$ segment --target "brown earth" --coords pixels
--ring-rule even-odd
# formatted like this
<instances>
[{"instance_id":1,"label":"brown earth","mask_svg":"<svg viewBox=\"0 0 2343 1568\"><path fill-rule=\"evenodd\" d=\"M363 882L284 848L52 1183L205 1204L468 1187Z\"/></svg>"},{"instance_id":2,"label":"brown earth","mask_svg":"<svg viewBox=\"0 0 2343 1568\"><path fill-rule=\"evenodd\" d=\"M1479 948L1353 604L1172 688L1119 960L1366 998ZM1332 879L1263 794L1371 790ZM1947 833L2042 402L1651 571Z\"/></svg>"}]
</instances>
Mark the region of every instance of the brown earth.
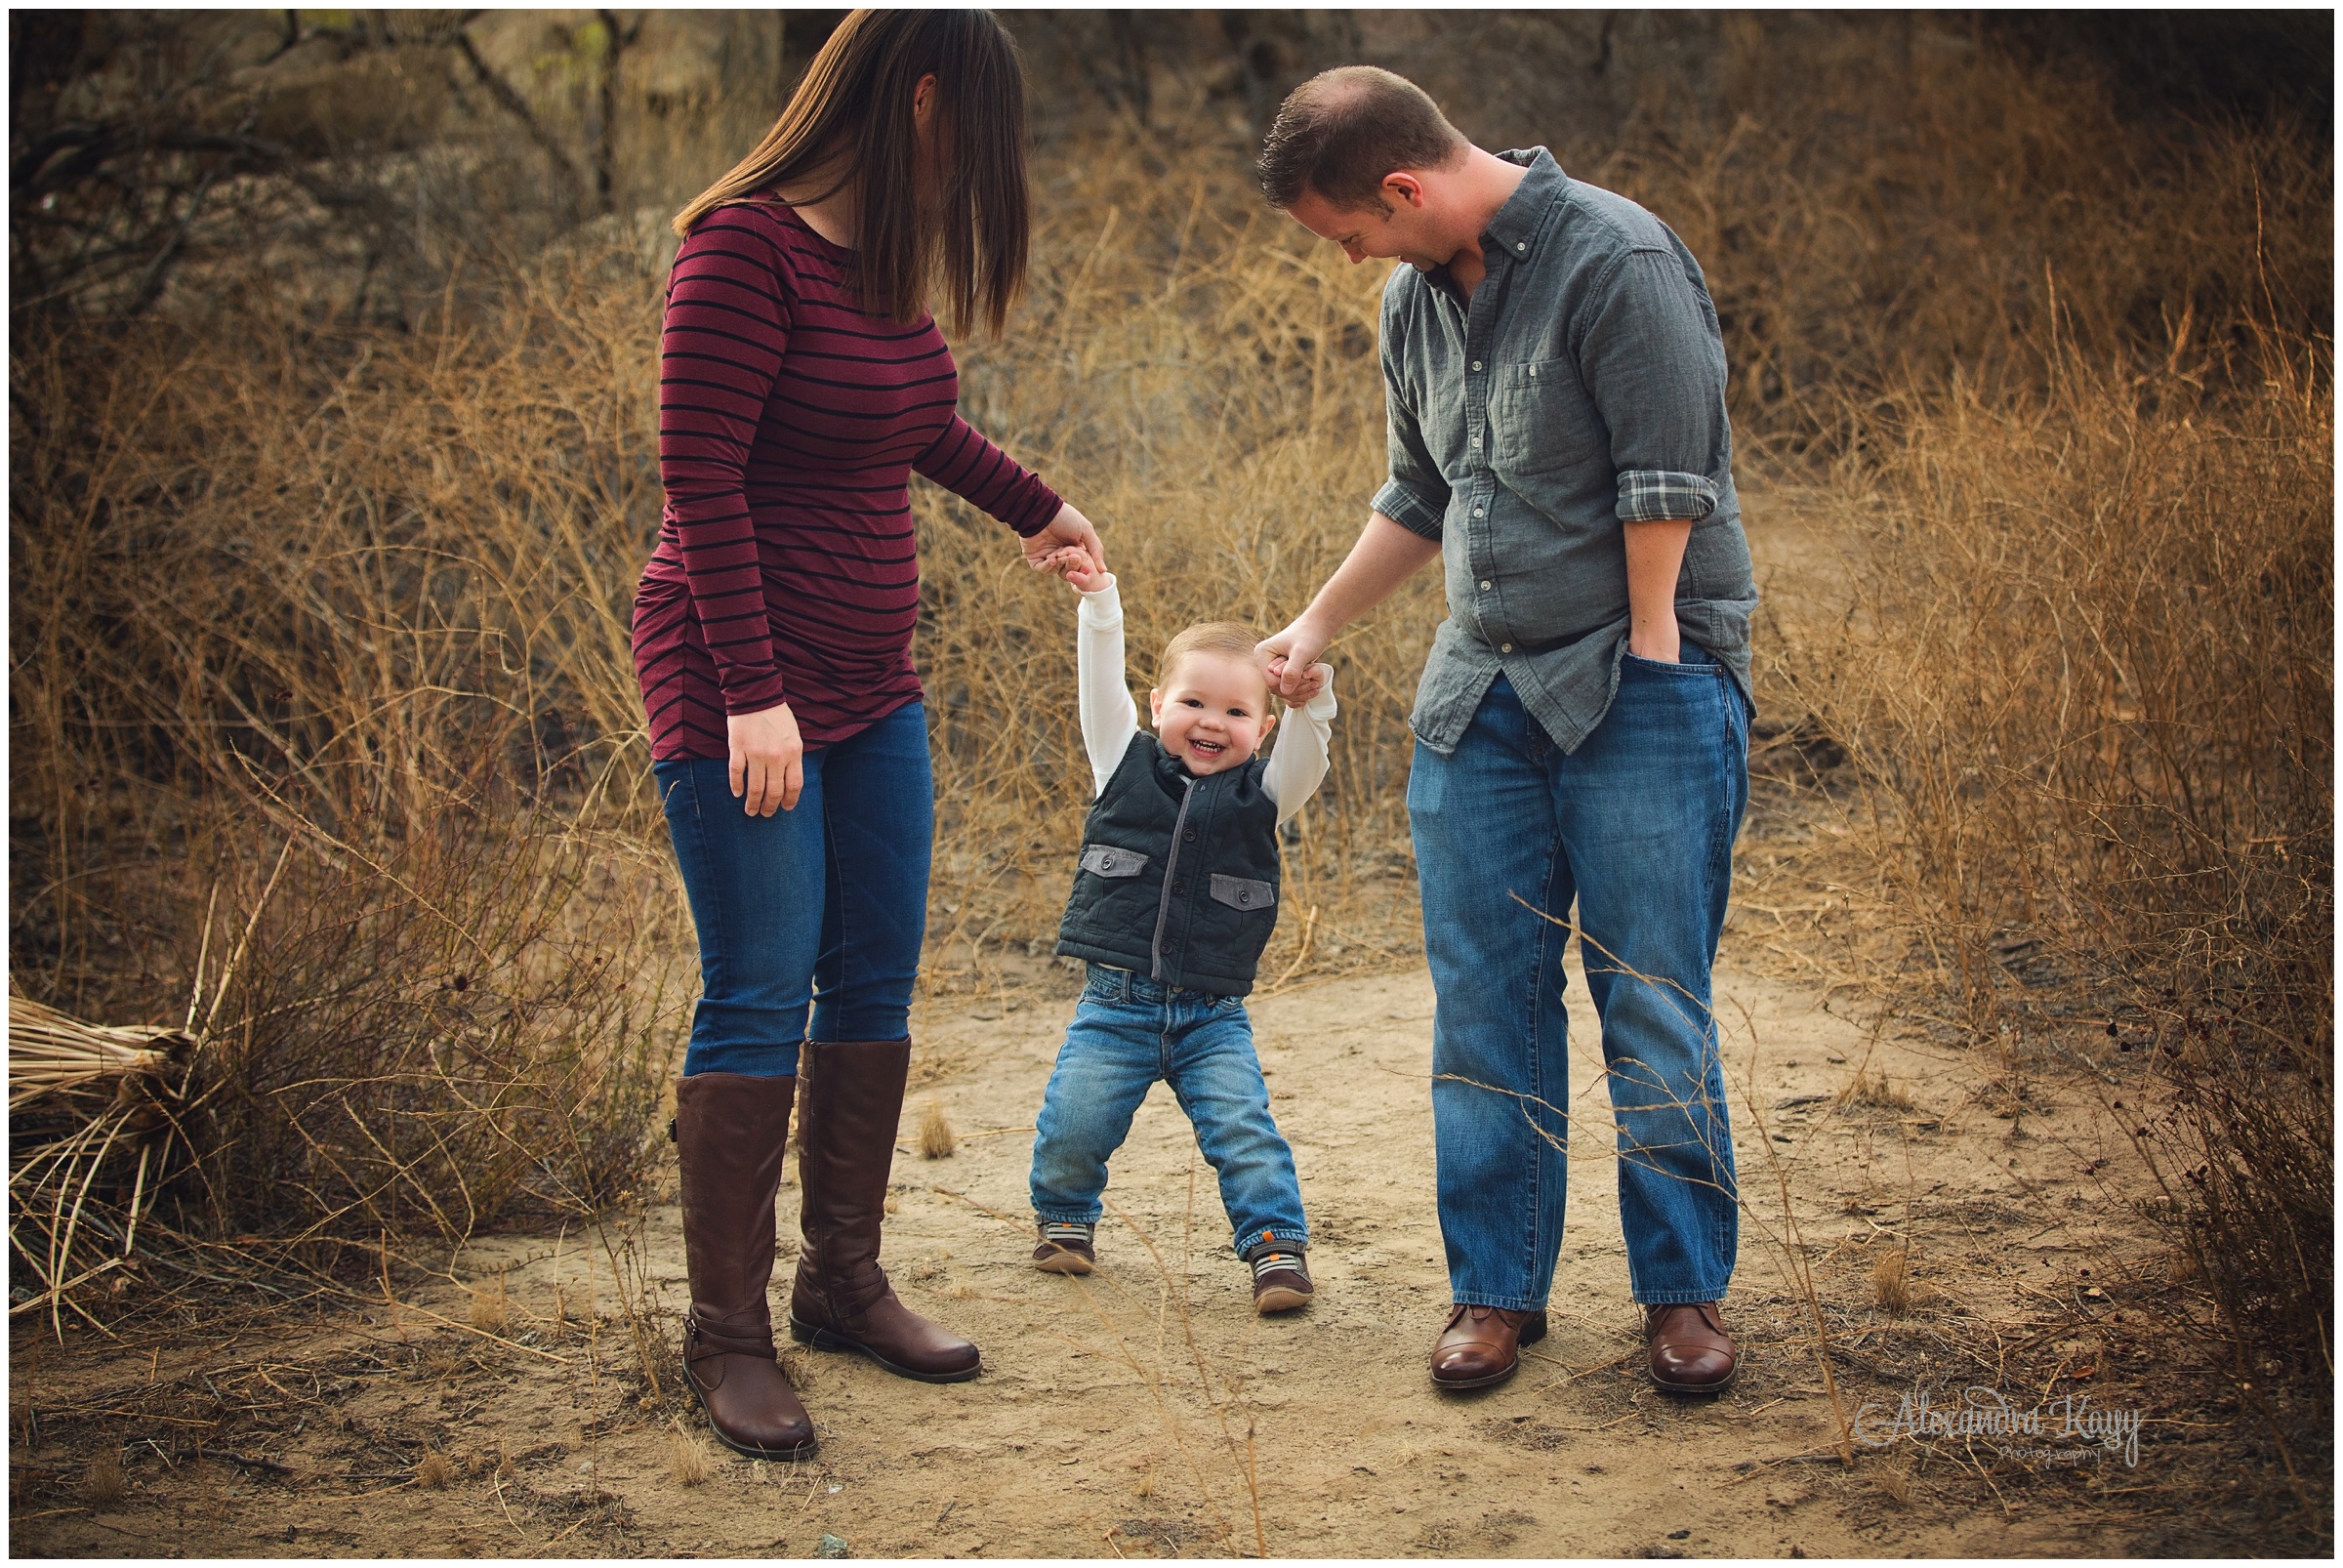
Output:
<instances>
[{"instance_id":1,"label":"brown earth","mask_svg":"<svg viewBox=\"0 0 2343 1568\"><path fill-rule=\"evenodd\" d=\"M64 1349L20 1323L12 1354L12 1529L17 1551L48 1555L809 1555L828 1533L857 1555L2074 1555L2158 1548L2199 1528L2156 1483L2158 1466L2203 1463L2234 1432L2152 1378L2142 1304L2172 1287L2133 1198L2148 1189L2117 1121L2129 1058L2036 1043L2027 1058L1960 1048L1952 1029L1858 1023L1823 923L1852 917L1813 869L1834 835L1830 810L1759 787L1717 983L1745 1206L1741 1267L1726 1314L1747 1351L1743 1378L1716 1401L1670 1400L1644 1383L1613 1187L1600 1055L1574 953L1574 1194L1547 1338L1507 1386L1461 1398L1429 1387L1423 1360L1448 1300L1435 1215L1427 1070L1432 995L1422 971L1328 981L1256 1000L1253 1011L1277 1116L1294 1144L1314 1230L1319 1300L1298 1315L1257 1319L1188 1125L1159 1087L1116 1160L1098 1274L1083 1282L1032 1270L1025 1186L1033 1117L1072 999L922 1005L919 1084L905 1112L886 1259L904 1298L981 1342L986 1375L956 1387L911 1383L850 1357L792 1349L786 1359L821 1427L819 1457L790 1467L722 1457L678 1399L673 1345L685 1287L671 1160L633 1230L480 1240L432 1273L407 1269L311 1323L265 1313L211 1341L119 1347L71 1332ZM2067 1395L2150 1414L2136 1467L2067 1441L2056 1459L2001 1455L1982 1440L1856 1444L1839 1460L1840 1418L1923 1388L1940 1401L1990 1386L2023 1411ZM1846 577L1790 502L1752 524L1772 614L1791 625L1844 603ZM930 1095L960 1135L956 1155L923 1159L917 1131ZM1907 1311L1879 1306L1881 1255L1910 1247ZM118 1490L87 1469L107 1451L125 1456ZM1815 1346L1818 1312L1831 1343L1829 1380Z\"/></svg>"},{"instance_id":2,"label":"brown earth","mask_svg":"<svg viewBox=\"0 0 2343 1568\"><path fill-rule=\"evenodd\" d=\"M886 1255L904 1298L981 1341L986 1375L962 1386L923 1386L839 1354L791 1352L824 1446L796 1467L716 1458L702 1485L675 1478L675 1406L646 1387L613 1289L610 1259L571 1237L485 1241L454 1260L452 1283L397 1285L401 1306L135 1356L71 1336L71 1350L18 1341L15 1548L47 1555L809 1554L827 1532L860 1555L2068 1555L2121 1551L2132 1468L2102 1460L2045 1501L2005 1482L2001 1506L1956 1452L1903 1443L1837 1464L1831 1402L1784 1241L1782 1182L1829 1316L1840 1403L1895 1402L1905 1387L1997 1383L2022 1407L2047 1390L1997 1380L1993 1347L2049 1331L2104 1407L2137 1406L2119 1368L2119 1307L2088 1301L2086 1268L2113 1287L2128 1246L2102 1185L2127 1156L2093 1095L2065 1088L2010 1119L1965 1054L1871 1036L1788 982L1727 969L1719 984L1747 1216L1730 1319L1748 1349L1741 1382L1717 1401L1672 1401L1643 1383L1604 1136L1583 1135L1549 1335L1510 1384L1473 1397L1436 1394L1422 1368L1447 1297L1434 1214L1426 1067L1432 996L1421 974L1327 983L1259 1002L1257 1038L1316 1227L1317 1303L1286 1319L1256 1319L1187 1125L1159 1087L1116 1162L1098 1275L1079 1282L1031 1270L1024 1192L1032 1116L1070 1004L922 1018L926 1052L951 1068L931 1091L962 1137L958 1154L930 1162L915 1152L925 1090L907 1109ZM663 1347L685 1297L673 1196L650 1212L639 1239ZM97 1507L76 1501L91 1416L134 1409L156 1414L109 1428L127 1445L126 1495ZM1910 1225L1921 1304L1900 1319L1862 1305L1879 1252ZM1598 1056L1584 1030L1573 1050L1577 1126L1606 1126ZM1911 1098L1910 1109L1833 1101L1867 1067ZM496 1338L461 1327L502 1275L505 1324ZM176 1384L189 1393L181 1416L152 1393ZM2150 1424L2140 1465L2155 1465L2163 1433ZM677 1382L665 1348L654 1359L661 1393Z\"/></svg>"}]
</instances>

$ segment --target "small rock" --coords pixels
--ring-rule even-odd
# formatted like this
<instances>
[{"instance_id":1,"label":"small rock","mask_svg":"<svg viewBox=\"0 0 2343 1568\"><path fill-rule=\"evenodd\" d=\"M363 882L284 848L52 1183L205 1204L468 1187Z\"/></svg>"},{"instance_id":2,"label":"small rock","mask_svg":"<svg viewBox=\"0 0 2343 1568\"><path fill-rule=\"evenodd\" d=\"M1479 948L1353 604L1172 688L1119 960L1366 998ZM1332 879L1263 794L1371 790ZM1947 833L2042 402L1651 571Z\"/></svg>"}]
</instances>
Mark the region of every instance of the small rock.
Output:
<instances>
[{"instance_id":1,"label":"small rock","mask_svg":"<svg viewBox=\"0 0 2343 1568\"><path fill-rule=\"evenodd\" d=\"M1678 1541L1688 1539L1690 1532L1688 1528L1669 1532L1666 1539Z\"/></svg>"},{"instance_id":2,"label":"small rock","mask_svg":"<svg viewBox=\"0 0 2343 1568\"><path fill-rule=\"evenodd\" d=\"M850 1555L848 1545L844 1539L834 1534L822 1533L815 1551L816 1558L844 1558Z\"/></svg>"}]
</instances>

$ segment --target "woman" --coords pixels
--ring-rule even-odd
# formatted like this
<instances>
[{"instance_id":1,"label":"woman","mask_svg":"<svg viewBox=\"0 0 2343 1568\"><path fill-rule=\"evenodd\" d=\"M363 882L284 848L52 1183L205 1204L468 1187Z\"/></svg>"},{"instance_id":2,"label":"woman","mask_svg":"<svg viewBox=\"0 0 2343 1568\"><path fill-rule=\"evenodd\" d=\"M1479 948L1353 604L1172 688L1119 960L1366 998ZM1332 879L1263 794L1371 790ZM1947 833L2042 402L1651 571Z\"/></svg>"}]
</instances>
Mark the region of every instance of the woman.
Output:
<instances>
[{"instance_id":1,"label":"woman","mask_svg":"<svg viewBox=\"0 0 2343 1568\"><path fill-rule=\"evenodd\" d=\"M981 317L997 336L1024 275L1028 228L1021 69L1011 38L986 12L860 11L839 25L764 143L681 213L662 340L660 458L667 502L658 547L641 580L633 625L658 784L700 941L704 984L678 1091L677 1135L692 1307L685 1327L684 1373L720 1441L752 1458L798 1459L814 1448L813 1426L775 1360L767 1297L784 1141L801 1080L802 1249L791 1302L791 1333L815 1346L857 1350L902 1376L946 1382L977 1375L978 1349L904 1307L879 1266L880 1231L909 1056L906 1017L924 931L934 809L921 686L909 655L919 590L907 476L915 469L1015 529L1032 563L1070 544L1104 561L1091 524L958 418L955 363L925 306L932 287L950 303L958 328Z\"/></svg>"}]
</instances>

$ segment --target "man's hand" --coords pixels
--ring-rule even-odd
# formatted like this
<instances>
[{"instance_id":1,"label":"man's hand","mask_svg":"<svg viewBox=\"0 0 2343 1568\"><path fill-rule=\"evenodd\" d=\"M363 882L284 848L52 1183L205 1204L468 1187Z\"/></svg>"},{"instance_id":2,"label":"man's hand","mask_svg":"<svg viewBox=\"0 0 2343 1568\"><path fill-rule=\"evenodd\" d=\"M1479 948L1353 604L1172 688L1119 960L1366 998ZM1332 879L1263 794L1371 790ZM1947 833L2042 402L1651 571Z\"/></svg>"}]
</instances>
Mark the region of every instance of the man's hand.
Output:
<instances>
[{"instance_id":1,"label":"man's hand","mask_svg":"<svg viewBox=\"0 0 2343 1568\"><path fill-rule=\"evenodd\" d=\"M1273 690L1292 705L1300 706L1322 689L1331 667L1317 661L1332 640L1331 635L1317 627L1306 613L1290 626L1256 644L1254 655Z\"/></svg>"},{"instance_id":2,"label":"man's hand","mask_svg":"<svg viewBox=\"0 0 2343 1568\"><path fill-rule=\"evenodd\" d=\"M1271 656L1264 668L1274 688L1286 693L1291 684L1299 688L1287 696L1290 706L1301 707L1325 690L1333 673L1331 666L1322 662L1310 663L1305 666L1292 666L1288 656L1282 653ZM1289 682L1286 678L1289 667L1300 669L1300 674L1296 682Z\"/></svg>"},{"instance_id":3,"label":"man's hand","mask_svg":"<svg viewBox=\"0 0 2343 1568\"><path fill-rule=\"evenodd\" d=\"M1065 547L1078 547L1088 554L1093 573L1104 574L1107 570L1103 547L1092 524L1072 505L1064 505L1048 525L1022 541L1023 555L1029 565L1038 570L1052 570L1051 557Z\"/></svg>"},{"instance_id":4,"label":"man's hand","mask_svg":"<svg viewBox=\"0 0 2343 1568\"><path fill-rule=\"evenodd\" d=\"M776 810L791 810L798 804L803 785L802 747L799 726L790 708L785 704L750 714L727 716L730 790L735 799L743 799L746 815L770 817Z\"/></svg>"}]
</instances>

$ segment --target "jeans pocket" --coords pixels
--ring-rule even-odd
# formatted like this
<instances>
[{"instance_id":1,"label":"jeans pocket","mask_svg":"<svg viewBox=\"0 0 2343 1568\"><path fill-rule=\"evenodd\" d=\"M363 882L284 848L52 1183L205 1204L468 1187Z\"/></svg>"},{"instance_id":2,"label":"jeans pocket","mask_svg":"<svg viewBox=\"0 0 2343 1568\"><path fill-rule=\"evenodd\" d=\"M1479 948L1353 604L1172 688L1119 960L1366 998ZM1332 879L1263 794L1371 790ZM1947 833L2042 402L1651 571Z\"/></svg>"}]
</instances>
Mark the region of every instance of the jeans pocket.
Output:
<instances>
[{"instance_id":1,"label":"jeans pocket","mask_svg":"<svg viewBox=\"0 0 2343 1568\"><path fill-rule=\"evenodd\" d=\"M1705 649L1686 641L1679 646L1680 659L1675 662L1654 660L1625 650L1623 663L1660 674L1683 676L1706 676L1715 674L1720 668L1718 661ZM1685 654L1695 655L1690 658L1680 657Z\"/></svg>"}]
</instances>

